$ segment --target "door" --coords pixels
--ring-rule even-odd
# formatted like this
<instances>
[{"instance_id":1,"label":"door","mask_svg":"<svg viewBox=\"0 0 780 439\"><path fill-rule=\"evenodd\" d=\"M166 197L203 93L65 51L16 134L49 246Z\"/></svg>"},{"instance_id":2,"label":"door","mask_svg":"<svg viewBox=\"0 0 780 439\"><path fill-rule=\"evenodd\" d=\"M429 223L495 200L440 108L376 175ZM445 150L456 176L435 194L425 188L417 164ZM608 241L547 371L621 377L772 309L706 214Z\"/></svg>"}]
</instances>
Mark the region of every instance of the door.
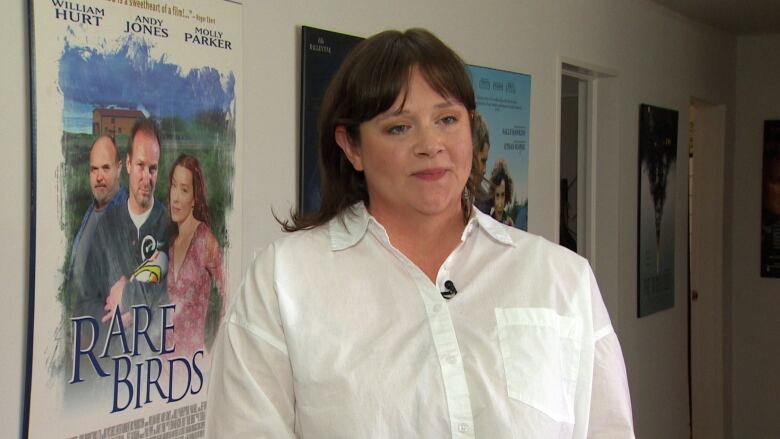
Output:
<instances>
[{"instance_id":1,"label":"door","mask_svg":"<svg viewBox=\"0 0 780 439\"><path fill-rule=\"evenodd\" d=\"M721 105L709 105L694 101L691 107L692 142L689 160L689 238L690 289L689 293L690 327L690 373L691 429L693 439L723 439L725 432L725 395L724 350L725 341L724 320L723 259L724 226L723 221L725 138L725 107Z\"/></svg>"}]
</instances>

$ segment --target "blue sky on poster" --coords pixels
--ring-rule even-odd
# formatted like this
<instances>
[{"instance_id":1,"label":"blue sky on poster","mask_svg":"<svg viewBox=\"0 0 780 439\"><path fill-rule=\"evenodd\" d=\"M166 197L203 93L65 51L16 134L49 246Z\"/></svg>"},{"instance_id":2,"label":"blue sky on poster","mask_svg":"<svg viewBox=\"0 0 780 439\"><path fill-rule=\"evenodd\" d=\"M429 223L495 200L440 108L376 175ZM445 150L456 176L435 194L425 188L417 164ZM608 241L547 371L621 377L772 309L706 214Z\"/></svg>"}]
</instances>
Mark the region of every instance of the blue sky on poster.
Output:
<instances>
[{"instance_id":1,"label":"blue sky on poster","mask_svg":"<svg viewBox=\"0 0 780 439\"><path fill-rule=\"evenodd\" d=\"M225 112L232 116L235 100L235 76L233 72L223 72L208 66L196 67L187 69L171 62L165 54L154 55L154 46L143 38L130 35L117 39L116 45L86 46L71 43L66 39L62 55L59 62L59 87L64 97L63 128L69 132L92 133L92 111L99 107L109 107L140 110L147 116L189 119L203 111L216 110Z\"/></svg>"}]
</instances>

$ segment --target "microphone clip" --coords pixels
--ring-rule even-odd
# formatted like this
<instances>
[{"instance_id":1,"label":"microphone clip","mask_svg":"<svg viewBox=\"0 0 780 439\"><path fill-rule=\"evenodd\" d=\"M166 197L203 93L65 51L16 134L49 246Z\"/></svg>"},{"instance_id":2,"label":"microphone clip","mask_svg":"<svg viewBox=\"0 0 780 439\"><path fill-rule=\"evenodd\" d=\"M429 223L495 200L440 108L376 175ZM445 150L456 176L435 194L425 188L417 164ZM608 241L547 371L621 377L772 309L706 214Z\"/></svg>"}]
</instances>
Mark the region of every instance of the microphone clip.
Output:
<instances>
[{"instance_id":1,"label":"microphone clip","mask_svg":"<svg viewBox=\"0 0 780 439\"><path fill-rule=\"evenodd\" d=\"M444 286L446 291L442 291L441 294L444 299L449 300L457 294L458 292L454 284L451 280L448 280L444 282Z\"/></svg>"}]
</instances>

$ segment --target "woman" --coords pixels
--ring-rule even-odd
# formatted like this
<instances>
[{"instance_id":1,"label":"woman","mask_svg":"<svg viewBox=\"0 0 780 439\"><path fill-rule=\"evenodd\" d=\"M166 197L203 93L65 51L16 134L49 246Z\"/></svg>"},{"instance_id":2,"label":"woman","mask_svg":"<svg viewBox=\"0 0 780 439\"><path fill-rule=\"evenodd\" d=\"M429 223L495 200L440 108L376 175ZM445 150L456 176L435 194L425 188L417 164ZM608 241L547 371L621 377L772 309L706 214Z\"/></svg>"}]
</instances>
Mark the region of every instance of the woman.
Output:
<instances>
[{"instance_id":1,"label":"woman","mask_svg":"<svg viewBox=\"0 0 780 439\"><path fill-rule=\"evenodd\" d=\"M460 58L426 30L386 31L363 41L348 55L324 96L320 125L320 149L323 174L322 209L311 217L297 214L283 226L293 233L269 246L255 258L221 331L212 364L206 434L210 438L561 438L633 438L629 399L620 349L588 264L573 253L524 232L506 227L471 206L480 177L470 133L476 98Z\"/></svg>"},{"instance_id":2,"label":"woman","mask_svg":"<svg viewBox=\"0 0 780 439\"><path fill-rule=\"evenodd\" d=\"M198 160L194 157L184 154L179 156L173 164L169 176L168 206L171 219L172 232L170 237L169 264L167 283L169 298L176 306L173 318L173 345L175 349L174 355L191 358L194 353L204 349L205 341L206 319L212 288L215 284L224 304L224 295L222 267L223 260L219 243L210 228L205 181ZM224 307L220 308L219 314L221 319Z\"/></svg>"}]
</instances>

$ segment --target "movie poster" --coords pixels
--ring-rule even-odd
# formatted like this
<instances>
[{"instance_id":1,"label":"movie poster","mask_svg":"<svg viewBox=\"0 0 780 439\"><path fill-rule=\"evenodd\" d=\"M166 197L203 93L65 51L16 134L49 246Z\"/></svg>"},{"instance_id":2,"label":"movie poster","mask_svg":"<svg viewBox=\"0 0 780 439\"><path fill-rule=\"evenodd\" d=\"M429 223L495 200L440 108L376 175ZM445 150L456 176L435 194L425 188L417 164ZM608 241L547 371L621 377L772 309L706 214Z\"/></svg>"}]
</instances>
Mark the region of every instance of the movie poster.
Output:
<instances>
[{"instance_id":1,"label":"movie poster","mask_svg":"<svg viewBox=\"0 0 780 439\"><path fill-rule=\"evenodd\" d=\"M242 40L241 3L223 0L32 0L30 5L33 142L30 304L25 438L191 438L203 436L211 345L238 275L228 271L228 267L240 267L241 217L238 183L242 137L241 116Z\"/></svg>"},{"instance_id":2,"label":"movie poster","mask_svg":"<svg viewBox=\"0 0 780 439\"><path fill-rule=\"evenodd\" d=\"M765 120L764 125L762 188L761 259L761 277L780 278L780 120Z\"/></svg>"},{"instance_id":3,"label":"movie poster","mask_svg":"<svg viewBox=\"0 0 780 439\"><path fill-rule=\"evenodd\" d=\"M529 75L470 65L468 69L471 76L477 102L477 110L480 116L475 118L475 148L479 148L478 157L480 161L479 166L484 178L475 204L479 209L501 222L524 230L528 230L528 182L530 103L531 78Z\"/></svg>"},{"instance_id":4,"label":"movie poster","mask_svg":"<svg viewBox=\"0 0 780 439\"><path fill-rule=\"evenodd\" d=\"M638 235L638 317L642 317L674 306L674 289L675 201L678 111L642 104L640 108L639 130Z\"/></svg>"},{"instance_id":5,"label":"movie poster","mask_svg":"<svg viewBox=\"0 0 780 439\"><path fill-rule=\"evenodd\" d=\"M349 51L362 40L362 38L315 28L302 26L301 64L301 113L300 120L301 144L300 195L299 204L303 212L310 213L319 210L321 198L321 181L318 150L318 132L317 121L325 90Z\"/></svg>"}]
</instances>

